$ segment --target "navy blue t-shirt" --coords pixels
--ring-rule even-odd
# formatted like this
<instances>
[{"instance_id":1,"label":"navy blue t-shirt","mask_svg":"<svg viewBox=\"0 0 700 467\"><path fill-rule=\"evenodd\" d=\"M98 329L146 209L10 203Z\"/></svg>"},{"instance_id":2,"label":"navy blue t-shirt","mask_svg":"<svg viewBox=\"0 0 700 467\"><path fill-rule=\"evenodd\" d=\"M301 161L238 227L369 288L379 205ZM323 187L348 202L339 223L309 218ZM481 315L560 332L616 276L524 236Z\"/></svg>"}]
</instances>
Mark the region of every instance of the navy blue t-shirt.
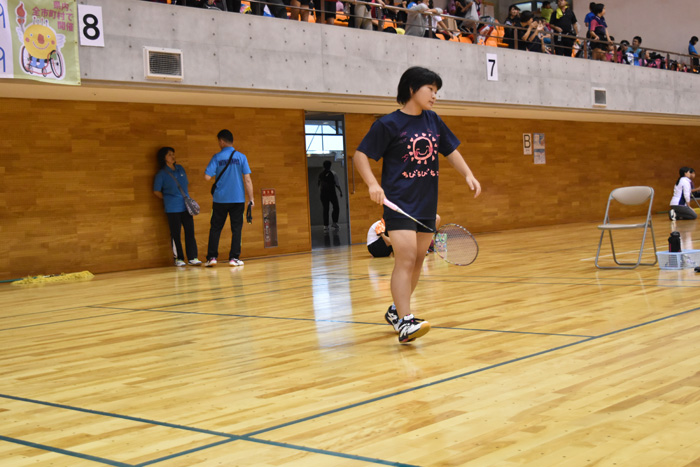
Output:
<instances>
[{"instance_id":1,"label":"navy blue t-shirt","mask_svg":"<svg viewBox=\"0 0 700 467\"><path fill-rule=\"evenodd\" d=\"M381 184L387 199L393 202L409 214L419 219L431 220L435 218L437 211L439 166L438 153L448 156L459 146L460 142L434 111L424 111L418 116L409 115L398 110L377 120L359 145L358 150L374 160L383 159L382 176ZM402 218L402 215L385 208L384 218Z\"/></svg>"}]
</instances>

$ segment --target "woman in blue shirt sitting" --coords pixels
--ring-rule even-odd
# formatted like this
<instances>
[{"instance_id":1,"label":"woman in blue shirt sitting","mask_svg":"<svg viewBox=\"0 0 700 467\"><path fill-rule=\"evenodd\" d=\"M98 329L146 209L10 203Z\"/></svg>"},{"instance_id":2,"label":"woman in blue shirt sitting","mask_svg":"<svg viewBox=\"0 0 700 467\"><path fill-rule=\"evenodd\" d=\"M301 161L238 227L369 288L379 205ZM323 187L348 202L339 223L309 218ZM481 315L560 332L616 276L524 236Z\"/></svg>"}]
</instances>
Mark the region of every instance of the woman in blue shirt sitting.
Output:
<instances>
[{"instance_id":1,"label":"woman in blue shirt sitting","mask_svg":"<svg viewBox=\"0 0 700 467\"><path fill-rule=\"evenodd\" d=\"M180 189L189 196L188 189L188 180L184 169L181 165L177 165L175 160L174 149L170 147L161 147L157 154L158 163L163 168L155 175L153 190L156 197L163 199L165 211L167 216L171 235L171 242L175 259L175 266L182 267L186 265L181 240L181 231L184 226L186 247L190 265L197 266L201 265L201 261L197 258L198 252L194 229L193 216L189 214L186 208L183 195Z\"/></svg>"}]
</instances>

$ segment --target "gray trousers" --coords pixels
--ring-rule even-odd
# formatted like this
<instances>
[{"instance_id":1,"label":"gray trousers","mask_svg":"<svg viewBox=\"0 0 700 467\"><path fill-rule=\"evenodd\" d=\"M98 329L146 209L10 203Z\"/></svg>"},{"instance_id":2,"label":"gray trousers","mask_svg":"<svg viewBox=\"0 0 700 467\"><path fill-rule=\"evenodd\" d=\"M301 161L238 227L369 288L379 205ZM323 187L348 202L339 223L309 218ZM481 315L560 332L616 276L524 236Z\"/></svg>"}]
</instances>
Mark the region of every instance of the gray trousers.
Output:
<instances>
[{"instance_id":1,"label":"gray trousers","mask_svg":"<svg viewBox=\"0 0 700 467\"><path fill-rule=\"evenodd\" d=\"M697 219L697 213L693 209L688 206L684 205L683 206L679 205L671 205L670 208L674 210L676 214L676 220L693 220Z\"/></svg>"}]
</instances>

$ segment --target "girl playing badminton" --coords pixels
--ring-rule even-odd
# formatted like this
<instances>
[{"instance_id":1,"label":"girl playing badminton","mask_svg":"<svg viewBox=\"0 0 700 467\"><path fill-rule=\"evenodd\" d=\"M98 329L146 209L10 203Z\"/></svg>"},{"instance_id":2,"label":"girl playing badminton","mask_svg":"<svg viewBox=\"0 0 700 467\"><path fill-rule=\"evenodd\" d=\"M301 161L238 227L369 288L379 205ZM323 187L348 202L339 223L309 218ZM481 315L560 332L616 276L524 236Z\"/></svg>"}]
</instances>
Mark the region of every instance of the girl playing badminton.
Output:
<instances>
[{"instance_id":1,"label":"girl playing badminton","mask_svg":"<svg viewBox=\"0 0 700 467\"><path fill-rule=\"evenodd\" d=\"M439 165L438 152L446 156L448 161L464 178L477 197L481 191L480 185L457 149L460 142L436 113L431 110L436 100L436 94L443 84L440 76L433 71L420 67L411 67L403 73L398 86L397 101L402 108L375 121L354 155L355 165L368 187L371 199L381 205L386 198L430 228L434 229L437 210ZM412 220L385 207L384 212L386 231L390 233L395 259L391 280L391 290L394 302L385 315L385 319L399 333L399 343L407 343L427 333L431 325L426 321L415 317L411 308L411 296L417 285L425 256L432 238L432 233ZM376 160L383 159L381 187L373 175L367 157Z\"/></svg>"}]
</instances>

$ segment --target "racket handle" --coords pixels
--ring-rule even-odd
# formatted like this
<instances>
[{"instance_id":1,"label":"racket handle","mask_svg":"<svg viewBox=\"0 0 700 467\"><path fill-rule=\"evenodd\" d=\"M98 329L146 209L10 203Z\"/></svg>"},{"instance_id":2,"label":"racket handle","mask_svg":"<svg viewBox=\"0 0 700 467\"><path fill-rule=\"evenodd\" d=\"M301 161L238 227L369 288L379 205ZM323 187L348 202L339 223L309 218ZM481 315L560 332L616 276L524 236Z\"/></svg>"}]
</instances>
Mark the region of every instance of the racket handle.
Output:
<instances>
[{"instance_id":1,"label":"racket handle","mask_svg":"<svg viewBox=\"0 0 700 467\"><path fill-rule=\"evenodd\" d=\"M402 211L397 205L390 201L386 198L384 198L383 204L389 208L397 212L402 212Z\"/></svg>"}]
</instances>

